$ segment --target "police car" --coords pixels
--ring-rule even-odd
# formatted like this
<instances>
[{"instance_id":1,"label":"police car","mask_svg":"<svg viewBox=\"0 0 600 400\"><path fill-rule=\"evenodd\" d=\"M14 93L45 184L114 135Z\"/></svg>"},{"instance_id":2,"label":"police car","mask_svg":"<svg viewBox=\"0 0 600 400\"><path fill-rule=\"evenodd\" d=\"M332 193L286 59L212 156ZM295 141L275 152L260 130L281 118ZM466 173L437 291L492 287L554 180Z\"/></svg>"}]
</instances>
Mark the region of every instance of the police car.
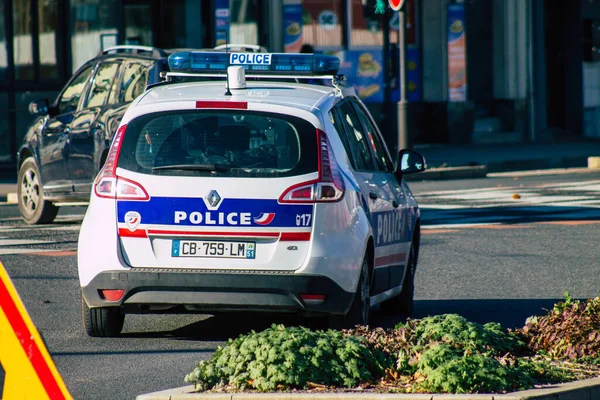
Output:
<instances>
[{"instance_id":1,"label":"police car","mask_svg":"<svg viewBox=\"0 0 600 400\"><path fill-rule=\"evenodd\" d=\"M425 159L416 151L402 150L394 162L375 123L353 89L342 87L338 58L326 55L270 53L182 52L169 56L169 69L164 82L151 86L129 106L113 139L105 165L94 181L90 202L81 227L78 245L78 271L82 294L82 313L85 330L90 336L115 336L121 332L126 313L214 313L239 310L288 312L326 318L334 328L368 323L371 307L378 304L397 313L411 313L413 305L414 279L420 244L420 210L403 176L426 169ZM330 86L289 82L313 78L330 81Z\"/></svg>"}]
</instances>

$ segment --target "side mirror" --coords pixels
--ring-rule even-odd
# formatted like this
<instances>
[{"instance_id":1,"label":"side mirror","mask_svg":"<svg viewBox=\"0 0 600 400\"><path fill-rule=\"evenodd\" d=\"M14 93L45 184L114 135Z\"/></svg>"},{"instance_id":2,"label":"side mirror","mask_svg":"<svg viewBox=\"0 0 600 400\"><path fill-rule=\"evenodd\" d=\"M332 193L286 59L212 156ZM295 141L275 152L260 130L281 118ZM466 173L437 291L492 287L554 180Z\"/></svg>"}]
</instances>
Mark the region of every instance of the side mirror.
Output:
<instances>
[{"instance_id":1,"label":"side mirror","mask_svg":"<svg viewBox=\"0 0 600 400\"><path fill-rule=\"evenodd\" d=\"M37 116L44 116L49 114L49 104L48 100L44 99L40 100L38 100L34 101L29 104L29 111L32 115Z\"/></svg>"},{"instance_id":2,"label":"side mirror","mask_svg":"<svg viewBox=\"0 0 600 400\"><path fill-rule=\"evenodd\" d=\"M396 175L399 176L406 174L421 172L426 170L427 166L424 156L417 152L412 150L404 149L399 152L398 157L396 168Z\"/></svg>"}]
</instances>

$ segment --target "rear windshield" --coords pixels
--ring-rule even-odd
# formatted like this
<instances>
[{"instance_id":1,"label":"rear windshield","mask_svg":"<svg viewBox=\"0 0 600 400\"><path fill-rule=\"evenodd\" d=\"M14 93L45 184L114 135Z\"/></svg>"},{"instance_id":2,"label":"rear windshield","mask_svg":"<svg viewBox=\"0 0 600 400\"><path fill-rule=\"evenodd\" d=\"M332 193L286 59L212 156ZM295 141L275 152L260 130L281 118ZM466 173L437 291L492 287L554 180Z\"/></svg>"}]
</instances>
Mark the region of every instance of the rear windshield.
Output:
<instances>
[{"instance_id":1,"label":"rear windshield","mask_svg":"<svg viewBox=\"0 0 600 400\"><path fill-rule=\"evenodd\" d=\"M159 175L241 177L281 177L299 175L314 172L318 169L317 156L316 127L300 118L280 114L244 111L191 110L148 114L132 120L127 126L117 166L136 172Z\"/></svg>"}]
</instances>

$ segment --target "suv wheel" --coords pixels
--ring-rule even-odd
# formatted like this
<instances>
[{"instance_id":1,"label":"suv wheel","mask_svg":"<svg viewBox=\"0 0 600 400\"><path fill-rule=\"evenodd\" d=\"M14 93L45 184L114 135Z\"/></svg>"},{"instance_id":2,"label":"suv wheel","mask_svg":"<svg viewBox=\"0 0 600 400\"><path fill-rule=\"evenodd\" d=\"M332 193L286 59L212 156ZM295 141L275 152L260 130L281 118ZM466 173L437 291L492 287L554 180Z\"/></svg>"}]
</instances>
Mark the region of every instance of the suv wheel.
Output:
<instances>
[{"instance_id":1,"label":"suv wheel","mask_svg":"<svg viewBox=\"0 0 600 400\"><path fill-rule=\"evenodd\" d=\"M329 317L329 327L333 329L353 328L357 325L369 325L370 309L370 284L368 259L365 255L361 269L361 274L355 295L351 306L346 315L342 316L338 316L336 315Z\"/></svg>"},{"instance_id":2,"label":"suv wheel","mask_svg":"<svg viewBox=\"0 0 600 400\"><path fill-rule=\"evenodd\" d=\"M24 160L19 170L17 190L18 194L18 208L23 218L27 224L40 224L51 223L55 218L58 212L59 208L50 202L45 200L39 174L39 170L33 158L29 157Z\"/></svg>"},{"instance_id":3,"label":"suv wheel","mask_svg":"<svg viewBox=\"0 0 600 400\"><path fill-rule=\"evenodd\" d=\"M407 269L402 286L402 290L400 294L382 303L382 309L384 312L396 315L397 314L408 316L412 315L414 307L414 281L416 266L416 250L414 244L414 238L410 248L407 264Z\"/></svg>"},{"instance_id":4,"label":"suv wheel","mask_svg":"<svg viewBox=\"0 0 600 400\"><path fill-rule=\"evenodd\" d=\"M93 308L89 308L84 299L82 297L82 316L84 328L88 335L94 337L112 337L117 336L120 334L124 324L124 314L122 314L119 307Z\"/></svg>"}]
</instances>

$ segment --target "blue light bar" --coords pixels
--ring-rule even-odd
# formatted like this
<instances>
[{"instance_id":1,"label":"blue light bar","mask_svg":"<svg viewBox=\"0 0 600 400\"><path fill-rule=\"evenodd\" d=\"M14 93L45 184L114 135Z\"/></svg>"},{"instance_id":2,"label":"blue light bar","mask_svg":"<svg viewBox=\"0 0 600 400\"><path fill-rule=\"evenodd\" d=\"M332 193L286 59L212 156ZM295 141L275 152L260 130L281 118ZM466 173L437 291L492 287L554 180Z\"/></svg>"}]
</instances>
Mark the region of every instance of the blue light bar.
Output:
<instances>
[{"instance_id":1,"label":"blue light bar","mask_svg":"<svg viewBox=\"0 0 600 400\"><path fill-rule=\"evenodd\" d=\"M201 73L226 73L227 67L234 65L243 66L247 73L278 75L336 75L339 69L340 61L338 57L319 54L291 53L256 53L191 51L175 53L168 57L168 61L171 72Z\"/></svg>"}]
</instances>

